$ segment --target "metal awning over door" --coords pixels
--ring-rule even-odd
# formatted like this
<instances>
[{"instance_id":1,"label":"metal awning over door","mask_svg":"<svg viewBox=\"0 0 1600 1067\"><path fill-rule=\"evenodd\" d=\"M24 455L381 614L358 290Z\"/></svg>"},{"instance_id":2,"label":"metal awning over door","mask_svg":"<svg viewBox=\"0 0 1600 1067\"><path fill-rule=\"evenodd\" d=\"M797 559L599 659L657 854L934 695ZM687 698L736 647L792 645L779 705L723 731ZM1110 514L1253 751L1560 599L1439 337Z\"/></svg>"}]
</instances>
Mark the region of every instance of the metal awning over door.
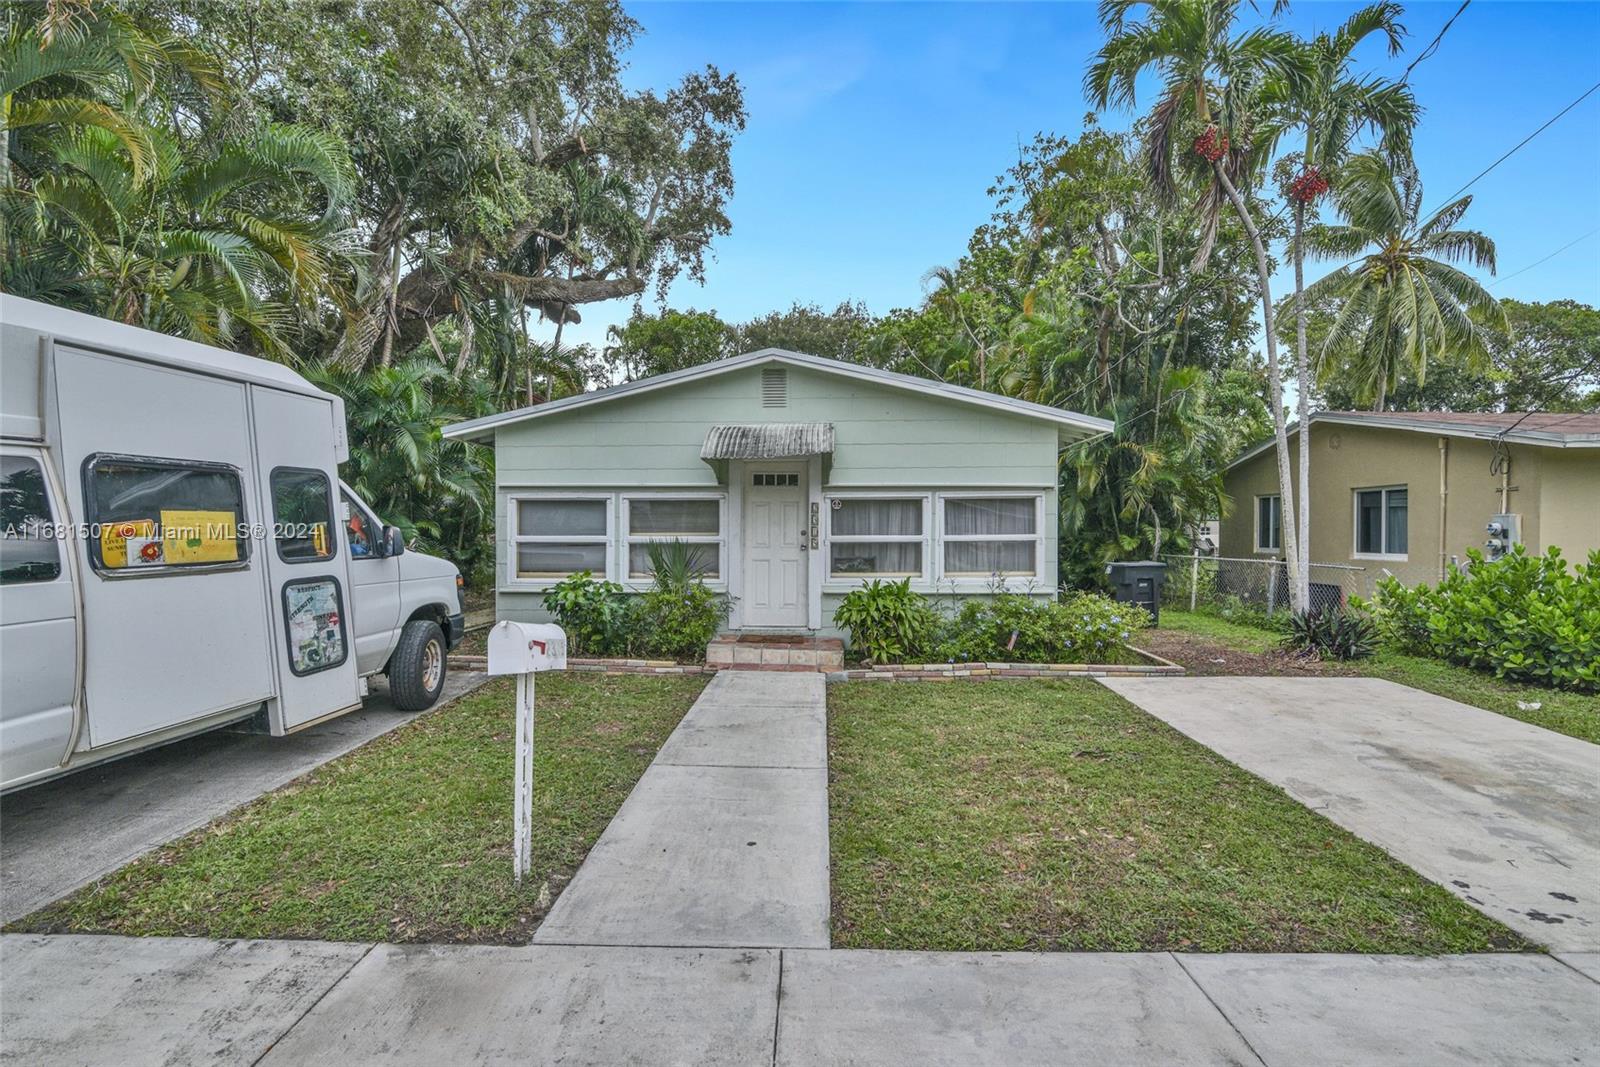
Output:
<instances>
[{"instance_id":1,"label":"metal awning over door","mask_svg":"<svg viewBox=\"0 0 1600 1067\"><path fill-rule=\"evenodd\" d=\"M731 460L765 460L830 455L834 449L834 430L831 423L769 423L716 425L711 427L702 446L700 458L708 462Z\"/></svg>"}]
</instances>

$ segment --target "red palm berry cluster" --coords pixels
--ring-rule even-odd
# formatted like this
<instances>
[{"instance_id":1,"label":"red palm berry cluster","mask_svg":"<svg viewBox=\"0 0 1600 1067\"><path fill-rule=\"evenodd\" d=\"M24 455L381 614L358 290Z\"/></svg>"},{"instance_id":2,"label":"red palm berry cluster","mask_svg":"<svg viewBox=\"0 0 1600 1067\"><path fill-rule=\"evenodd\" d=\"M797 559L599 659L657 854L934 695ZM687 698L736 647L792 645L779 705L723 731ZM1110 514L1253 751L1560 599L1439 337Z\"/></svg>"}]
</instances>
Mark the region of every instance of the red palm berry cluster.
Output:
<instances>
[{"instance_id":1,"label":"red palm berry cluster","mask_svg":"<svg viewBox=\"0 0 1600 1067\"><path fill-rule=\"evenodd\" d=\"M1200 136L1195 139L1193 146L1196 153L1205 159L1214 163L1221 159L1229 151L1229 140L1227 136L1221 133L1215 125L1210 125Z\"/></svg>"},{"instance_id":2,"label":"red palm berry cluster","mask_svg":"<svg viewBox=\"0 0 1600 1067\"><path fill-rule=\"evenodd\" d=\"M1329 183L1317 167L1305 168L1290 184L1288 191L1290 197L1302 203L1310 203L1314 201L1329 189Z\"/></svg>"}]
</instances>

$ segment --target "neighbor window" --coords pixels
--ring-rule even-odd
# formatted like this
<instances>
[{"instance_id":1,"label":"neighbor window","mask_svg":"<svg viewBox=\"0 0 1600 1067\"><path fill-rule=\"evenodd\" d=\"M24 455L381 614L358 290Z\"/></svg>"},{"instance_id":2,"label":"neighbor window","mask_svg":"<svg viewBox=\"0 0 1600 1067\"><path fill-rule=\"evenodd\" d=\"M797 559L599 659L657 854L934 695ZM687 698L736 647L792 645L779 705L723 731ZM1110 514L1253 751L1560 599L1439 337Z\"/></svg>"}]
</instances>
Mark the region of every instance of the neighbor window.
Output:
<instances>
[{"instance_id":1,"label":"neighbor window","mask_svg":"<svg viewBox=\"0 0 1600 1067\"><path fill-rule=\"evenodd\" d=\"M1257 552L1275 552L1281 550L1282 505L1281 495L1267 495L1256 497L1256 531L1255 548Z\"/></svg>"},{"instance_id":2,"label":"neighbor window","mask_svg":"<svg viewBox=\"0 0 1600 1067\"><path fill-rule=\"evenodd\" d=\"M650 544L654 542L684 542L688 547L690 568L703 579L720 580L722 576L723 539L721 498L716 496L687 497L625 496L628 555L628 576L632 579L648 579L655 573L650 558Z\"/></svg>"},{"instance_id":3,"label":"neighbor window","mask_svg":"<svg viewBox=\"0 0 1600 1067\"><path fill-rule=\"evenodd\" d=\"M1404 556L1408 553L1408 491L1406 487L1357 490L1356 494L1355 555Z\"/></svg>"},{"instance_id":4,"label":"neighbor window","mask_svg":"<svg viewBox=\"0 0 1600 1067\"><path fill-rule=\"evenodd\" d=\"M924 573L925 497L875 498L837 497L829 500L829 575L834 578L921 577Z\"/></svg>"},{"instance_id":5,"label":"neighbor window","mask_svg":"<svg viewBox=\"0 0 1600 1067\"><path fill-rule=\"evenodd\" d=\"M234 468L219 464L172 460L95 456L85 464L84 475L87 523L99 534L89 540L91 562L98 572L165 573L180 569L237 565L248 559L248 546L241 478Z\"/></svg>"},{"instance_id":6,"label":"neighbor window","mask_svg":"<svg viewBox=\"0 0 1600 1067\"><path fill-rule=\"evenodd\" d=\"M61 574L60 552L53 531L54 518L50 507L43 470L36 459L9 455L0 458L0 528L4 529L0 542L0 585L53 581Z\"/></svg>"},{"instance_id":7,"label":"neighbor window","mask_svg":"<svg viewBox=\"0 0 1600 1067\"><path fill-rule=\"evenodd\" d=\"M1041 545L1038 495L1019 497L944 497L942 503L943 525L943 574L948 577L1033 576L1038 573L1038 561Z\"/></svg>"},{"instance_id":8,"label":"neighbor window","mask_svg":"<svg viewBox=\"0 0 1600 1067\"><path fill-rule=\"evenodd\" d=\"M608 577L610 518L610 497L539 497L535 498L513 498L508 502L512 518L512 546L514 553L514 576L519 579L560 579L586 570L601 578Z\"/></svg>"}]
</instances>

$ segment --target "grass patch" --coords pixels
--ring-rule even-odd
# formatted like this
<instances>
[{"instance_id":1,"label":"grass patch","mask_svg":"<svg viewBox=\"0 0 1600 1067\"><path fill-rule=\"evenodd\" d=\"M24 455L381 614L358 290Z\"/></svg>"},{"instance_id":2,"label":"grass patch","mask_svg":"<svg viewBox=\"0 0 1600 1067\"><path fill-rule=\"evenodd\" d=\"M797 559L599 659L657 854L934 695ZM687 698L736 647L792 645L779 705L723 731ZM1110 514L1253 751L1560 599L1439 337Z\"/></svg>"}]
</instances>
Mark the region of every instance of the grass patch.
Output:
<instances>
[{"instance_id":1,"label":"grass patch","mask_svg":"<svg viewBox=\"0 0 1600 1067\"><path fill-rule=\"evenodd\" d=\"M1369 659L1326 665L1331 673L1383 678L1600 745L1600 701L1594 695L1505 681L1486 673L1434 659L1384 649ZM1194 635L1244 653L1261 653L1277 647L1279 636L1276 632L1207 615L1163 609L1160 628Z\"/></svg>"},{"instance_id":2,"label":"grass patch","mask_svg":"<svg viewBox=\"0 0 1600 1067\"><path fill-rule=\"evenodd\" d=\"M142 858L78 893L13 925L17 930L158 935L313 938L339 940L525 942L704 684L701 676L591 676L542 675L537 686L532 876L518 889L512 875L513 679L502 679L386 735L197 832Z\"/></svg>"},{"instance_id":3,"label":"grass patch","mask_svg":"<svg viewBox=\"0 0 1600 1067\"><path fill-rule=\"evenodd\" d=\"M830 787L834 944L846 948L969 950L1106 950L1460 952L1527 947L1523 939L1357 838L1093 682L902 684L854 683L829 686Z\"/></svg>"}]
</instances>

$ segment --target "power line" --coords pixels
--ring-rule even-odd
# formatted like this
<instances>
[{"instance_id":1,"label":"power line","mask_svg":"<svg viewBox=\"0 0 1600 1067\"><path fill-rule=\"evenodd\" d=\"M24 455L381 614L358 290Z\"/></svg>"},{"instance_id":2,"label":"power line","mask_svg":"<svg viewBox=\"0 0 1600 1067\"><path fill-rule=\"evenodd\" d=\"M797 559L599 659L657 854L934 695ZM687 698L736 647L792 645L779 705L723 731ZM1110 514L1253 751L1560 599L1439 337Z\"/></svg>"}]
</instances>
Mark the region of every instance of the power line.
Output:
<instances>
[{"instance_id":1,"label":"power line","mask_svg":"<svg viewBox=\"0 0 1600 1067\"><path fill-rule=\"evenodd\" d=\"M1401 85L1406 82L1416 66L1436 52L1444 36L1454 23L1470 4L1471 0L1465 0L1451 17L1447 21L1433 40L1406 68L1400 80Z\"/></svg>"},{"instance_id":2,"label":"power line","mask_svg":"<svg viewBox=\"0 0 1600 1067\"><path fill-rule=\"evenodd\" d=\"M1525 412L1510 426L1498 433L1495 438L1495 442L1501 442L1524 421L1532 415L1540 413L1539 408L1548 403L1581 377L1600 368L1600 358L1596 358L1581 366L1573 373L1560 380L1554 389L1547 392L1543 399L1537 402L1529 411Z\"/></svg>"},{"instance_id":3,"label":"power line","mask_svg":"<svg viewBox=\"0 0 1600 1067\"><path fill-rule=\"evenodd\" d=\"M1585 240L1600 232L1600 226L1578 237L1538 260L1510 274L1502 276L1489 283L1491 287L1502 283L1539 266Z\"/></svg>"},{"instance_id":4,"label":"power line","mask_svg":"<svg viewBox=\"0 0 1600 1067\"><path fill-rule=\"evenodd\" d=\"M1569 104L1477 175L1445 199L1444 203L1450 203L1474 184L1531 141L1592 94L1600 89L1600 82L1597 82Z\"/></svg>"}]
</instances>

